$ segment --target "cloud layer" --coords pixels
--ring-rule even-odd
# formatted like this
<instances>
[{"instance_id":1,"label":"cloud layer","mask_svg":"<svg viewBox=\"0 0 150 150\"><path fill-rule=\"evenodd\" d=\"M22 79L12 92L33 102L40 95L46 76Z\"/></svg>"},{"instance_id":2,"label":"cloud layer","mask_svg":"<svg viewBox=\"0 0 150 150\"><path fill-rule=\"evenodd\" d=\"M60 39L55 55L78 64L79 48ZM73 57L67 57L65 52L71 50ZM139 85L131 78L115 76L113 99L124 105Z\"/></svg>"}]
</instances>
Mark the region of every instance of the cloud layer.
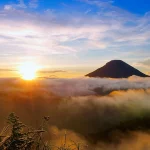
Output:
<instances>
[{"instance_id":1,"label":"cloud layer","mask_svg":"<svg viewBox=\"0 0 150 150\"><path fill-rule=\"evenodd\" d=\"M148 133L150 121L149 122L150 106L150 87L149 78L132 77L128 79L120 79L116 80L112 79L87 78L69 79L40 79L36 81L30 82L23 81L19 79L1 79L0 98L1 96L0 105L0 126L3 127L7 115L12 111L19 115L22 121L29 125L37 127L40 123L43 116L49 116L50 118L49 124L50 128L49 132L51 139L56 141L61 138L55 138L63 135L63 134L66 129L71 139L83 141L84 143L89 145L88 150L97 148L114 149L122 150L125 147L130 150L130 144L136 147L136 142L141 140L139 143L139 150L144 150L145 144L142 139L149 140L149 133ZM95 92L95 88L101 88L101 92Z\"/></svg>"},{"instance_id":2,"label":"cloud layer","mask_svg":"<svg viewBox=\"0 0 150 150\"><path fill-rule=\"evenodd\" d=\"M131 13L116 6L114 6L112 2L94 1L87 0L78 2L80 4L78 8L78 14L71 4L68 8L65 4L61 6L63 10L51 9L45 10L40 12L34 11L28 11L28 6L23 0L19 0L18 4L12 5L5 5L3 9L0 10L0 18L1 22L0 29L0 43L1 55L5 54L5 60L9 58L12 60L13 56L17 57L17 61L25 56L35 57L44 61L47 56L57 54L63 54L70 55L68 54L78 55L82 58L81 53L89 52L94 54L96 49L102 53L107 53L107 57L103 54L105 60L109 58L111 54L111 60L113 54L116 53L118 57L129 58L134 52L135 59L140 57L142 60L147 58L149 55L140 56L148 50L150 33L149 26L150 25L149 18L149 13L147 13L143 16L139 16ZM29 6L34 7L38 7L38 1L33 0L29 2ZM93 55L91 59L96 59ZM86 8L82 6L86 4Z\"/></svg>"}]
</instances>

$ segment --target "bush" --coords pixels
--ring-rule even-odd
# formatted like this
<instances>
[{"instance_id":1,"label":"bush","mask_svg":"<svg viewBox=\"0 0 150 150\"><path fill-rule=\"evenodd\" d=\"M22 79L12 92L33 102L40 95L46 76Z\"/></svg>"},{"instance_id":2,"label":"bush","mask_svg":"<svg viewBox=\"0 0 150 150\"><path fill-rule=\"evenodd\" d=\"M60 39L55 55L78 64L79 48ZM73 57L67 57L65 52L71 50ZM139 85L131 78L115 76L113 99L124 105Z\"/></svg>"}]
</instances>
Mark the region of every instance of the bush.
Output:
<instances>
[{"instance_id":1,"label":"bush","mask_svg":"<svg viewBox=\"0 0 150 150\"><path fill-rule=\"evenodd\" d=\"M75 143L73 140L69 146L67 143L67 134L64 135L64 143L60 146L47 144L46 140L45 142L44 139L44 134L46 131L46 125L49 120L49 117L44 117L41 126L38 130L33 129L25 125L20 121L18 116L17 116L13 113L11 113L8 118L8 126L3 128L3 129L0 136L0 150L81 150L81 146L83 146L79 143ZM8 135L3 135L6 134Z\"/></svg>"}]
</instances>

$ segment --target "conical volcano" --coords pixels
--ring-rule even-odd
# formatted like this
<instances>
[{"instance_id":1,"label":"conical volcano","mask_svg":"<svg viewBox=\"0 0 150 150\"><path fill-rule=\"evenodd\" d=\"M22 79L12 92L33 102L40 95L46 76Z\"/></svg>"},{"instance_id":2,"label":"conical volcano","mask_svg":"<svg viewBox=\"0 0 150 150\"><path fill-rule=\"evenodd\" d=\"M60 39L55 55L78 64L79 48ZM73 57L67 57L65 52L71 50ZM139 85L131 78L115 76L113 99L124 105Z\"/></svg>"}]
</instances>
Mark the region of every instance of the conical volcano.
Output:
<instances>
[{"instance_id":1,"label":"conical volcano","mask_svg":"<svg viewBox=\"0 0 150 150\"><path fill-rule=\"evenodd\" d=\"M86 76L91 77L100 77L105 78L103 77L110 78L127 78L133 75L139 76L142 77L148 77L150 76L146 75L133 67L121 60L112 60L102 67L86 75Z\"/></svg>"}]
</instances>

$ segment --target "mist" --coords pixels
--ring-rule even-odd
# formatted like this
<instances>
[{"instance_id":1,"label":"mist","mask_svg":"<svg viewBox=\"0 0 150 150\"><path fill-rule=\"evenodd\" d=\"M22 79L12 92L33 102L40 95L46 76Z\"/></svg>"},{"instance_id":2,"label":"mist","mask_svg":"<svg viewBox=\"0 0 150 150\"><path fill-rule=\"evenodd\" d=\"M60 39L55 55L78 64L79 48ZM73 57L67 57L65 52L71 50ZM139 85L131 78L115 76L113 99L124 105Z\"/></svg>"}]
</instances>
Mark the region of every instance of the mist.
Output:
<instances>
[{"instance_id":1,"label":"mist","mask_svg":"<svg viewBox=\"0 0 150 150\"><path fill-rule=\"evenodd\" d=\"M6 125L6 121L7 117L11 112L15 112L25 124L35 127L38 127L43 117L48 116L50 117L49 126L49 140L60 142L58 137L63 136L64 132L68 132L68 138L77 141L81 141L86 147L83 149L96 150L104 149L109 150L125 150L125 149L129 150L134 148L137 150L144 150L150 148L150 143L149 145L150 137L149 133L150 125L150 78L133 77L126 79L85 78L63 79L38 79L34 81L24 81L20 79L1 79L0 81L1 85L0 90L0 126L1 128Z\"/></svg>"}]
</instances>

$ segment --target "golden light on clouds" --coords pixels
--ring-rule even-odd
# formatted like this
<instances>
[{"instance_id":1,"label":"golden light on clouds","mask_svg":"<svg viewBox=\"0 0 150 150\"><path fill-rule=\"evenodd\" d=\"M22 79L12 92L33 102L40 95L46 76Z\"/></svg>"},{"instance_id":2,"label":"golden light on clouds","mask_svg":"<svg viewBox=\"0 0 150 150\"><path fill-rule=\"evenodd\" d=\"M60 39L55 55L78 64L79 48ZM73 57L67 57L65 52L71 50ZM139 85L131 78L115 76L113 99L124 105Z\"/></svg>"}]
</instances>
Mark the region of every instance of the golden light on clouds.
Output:
<instances>
[{"instance_id":1,"label":"golden light on clouds","mask_svg":"<svg viewBox=\"0 0 150 150\"><path fill-rule=\"evenodd\" d=\"M27 80L32 80L36 78L37 76L37 71L39 70L39 66L34 62L25 62L21 64L18 69L20 75L22 79Z\"/></svg>"}]
</instances>

